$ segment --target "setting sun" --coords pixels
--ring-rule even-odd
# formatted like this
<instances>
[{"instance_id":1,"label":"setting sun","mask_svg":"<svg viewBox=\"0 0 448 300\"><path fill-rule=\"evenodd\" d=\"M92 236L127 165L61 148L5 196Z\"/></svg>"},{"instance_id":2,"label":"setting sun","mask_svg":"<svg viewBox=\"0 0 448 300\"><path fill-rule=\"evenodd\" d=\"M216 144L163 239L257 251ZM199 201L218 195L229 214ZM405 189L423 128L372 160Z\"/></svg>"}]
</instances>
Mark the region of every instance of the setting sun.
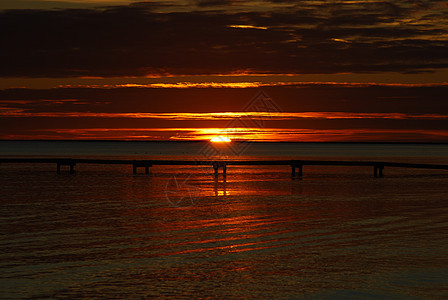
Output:
<instances>
[{"instance_id":1,"label":"setting sun","mask_svg":"<svg viewBox=\"0 0 448 300\"><path fill-rule=\"evenodd\" d=\"M221 136L217 136L213 137L210 141L212 142L221 143L226 143L231 142L231 139L227 137Z\"/></svg>"}]
</instances>

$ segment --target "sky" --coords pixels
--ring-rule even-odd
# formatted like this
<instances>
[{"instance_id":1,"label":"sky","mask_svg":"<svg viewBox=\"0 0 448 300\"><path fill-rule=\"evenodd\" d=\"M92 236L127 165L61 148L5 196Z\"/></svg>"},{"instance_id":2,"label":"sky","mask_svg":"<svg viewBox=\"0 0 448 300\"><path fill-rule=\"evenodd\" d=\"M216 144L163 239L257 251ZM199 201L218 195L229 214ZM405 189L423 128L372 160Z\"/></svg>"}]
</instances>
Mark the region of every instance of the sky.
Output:
<instances>
[{"instance_id":1,"label":"sky","mask_svg":"<svg viewBox=\"0 0 448 300\"><path fill-rule=\"evenodd\" d=\"M89 0L53 1L31 0L1 0L0 5L0 25L2 29L2 46L0 50L0 139L9 140L51 139L150 140L208 140L217 136L226 136L234 140L271 141L430 142L448 142L448 1L307 1L273 0L269 1L181 0L144 2L124 0Z\"/></svg>"}]
</instances>

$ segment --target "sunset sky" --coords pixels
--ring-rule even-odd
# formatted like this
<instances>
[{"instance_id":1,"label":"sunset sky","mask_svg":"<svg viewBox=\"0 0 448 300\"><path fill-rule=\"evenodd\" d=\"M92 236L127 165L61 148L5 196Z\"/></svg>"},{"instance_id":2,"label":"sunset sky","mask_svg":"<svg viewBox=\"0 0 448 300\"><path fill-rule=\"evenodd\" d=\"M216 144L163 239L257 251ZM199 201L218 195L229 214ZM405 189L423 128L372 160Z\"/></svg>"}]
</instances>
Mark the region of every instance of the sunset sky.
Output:
<instances>
[{"instance_id":1,"label":"sunset sky","mask_svg":"<svg viewBox=\"0 0 448 300\"><path fill-rule=\"evenodd\" d=\"M0 139L205 140L221 135L237 140L280 141L329 141L448 142L448 1L290 1L286 0L256 1L179 0L150 2L95 0L46 1L38 0L1 0L0 5L0 25L2 29L0 80Z\"/></svg>"}]
</instances>

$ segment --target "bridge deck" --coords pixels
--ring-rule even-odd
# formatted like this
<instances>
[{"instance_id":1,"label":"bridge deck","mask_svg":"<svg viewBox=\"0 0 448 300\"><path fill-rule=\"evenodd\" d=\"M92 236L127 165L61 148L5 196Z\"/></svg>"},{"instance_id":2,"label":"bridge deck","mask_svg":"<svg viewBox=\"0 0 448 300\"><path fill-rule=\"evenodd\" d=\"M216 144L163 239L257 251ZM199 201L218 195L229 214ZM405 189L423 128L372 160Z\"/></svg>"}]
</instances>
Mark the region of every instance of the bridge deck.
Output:
<instances>
[{"instance_id":1,"label":"bridge deck","mask_svg":"<svg viewBox=\"0 0 448 300\"><path fill-rule=\"evenodd\" d=\"M21 163L33 164L36 163L56 163L58 174L60 171L60 166L70 166L70 173L74 173L74 167L78 164L99 164L122 165L132 165L135 174L138 167L144 167L147 174L150 167L157 165L195 165L199 166L208 165L213 166L216 175L219 168L223 168L223 174L226 174L226 167L232 165L246 166L253 165L282 165L291 166L292 170L292 176L295 176L296 167L299 169L299 176L301 177L303 173L303 166L369 166L374 168L374 177L378 176L382 177L384 167L414 168L433 169L439 169L448 170L448 165L434 164L405 163L374 161L345 161L323 160L231 160L137 160L103 159L61 158L0 158L0 164Z\"/></svg>"}]
</instances>

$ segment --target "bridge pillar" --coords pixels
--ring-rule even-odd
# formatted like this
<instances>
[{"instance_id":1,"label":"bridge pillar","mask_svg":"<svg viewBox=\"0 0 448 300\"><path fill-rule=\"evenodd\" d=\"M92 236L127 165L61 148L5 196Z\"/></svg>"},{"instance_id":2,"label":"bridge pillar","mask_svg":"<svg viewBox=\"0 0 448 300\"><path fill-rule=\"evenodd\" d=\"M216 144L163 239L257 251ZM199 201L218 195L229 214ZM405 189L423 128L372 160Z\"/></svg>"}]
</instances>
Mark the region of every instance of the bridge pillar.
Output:
<instances>
[{"instance_id":1,"label":"bridge pillar","mask_svg":"<svg viewBox=\"0 0 448 300\"><path fill-rule=\"evenodd\" d=\"M214 164L213 166L214 170L214 175L217 176L218 176L218 166Z\"/></svg>"},{"instance_id":2,"label":"bridge pillar","mask_svg":"<svg viewBox=\"0 0 448 300\"><path fill-rule=\"evenodd\" d=\"M383 171L384 167L383 165L374 165L374 176L375 178L380 177L384 177Z\"/></svg>"},{"instance_id":3,"label":"bridge pillar","mask_svg":"<svg viewBox=\"0 0 448 300\"><path fill-rule=\"evenodd\" d=\"M303 165L301 164L297 164L299 165L291 165L292 171L291 176L294 178L296 175L296 168L298 168L298 177L301 178L302 178L303 174Z\"/></svg>"},{"instance_id":4,"label":"bridge pillar","mask_svg":"<svg viewBox=\"0 0 448 300\"><path fill-rule=\"evenodd\" d=\"M57 161L57 174L60 174L61 172L61 166L69 166L69 172L70 174L74 174L75 172L74 168L76 164L76 162L71 159L66 159L68 160L63 160Z\"/></svg>"},{"instance_id":5,"label":"bridge pillar","mask_svg":"<svg viewBox=\"0 0 448 300\"><path fill-rule=\"evenodd\" d=\"M145 169L145 174L149 174L149 168L152 167L152 164L146 161L133 161L133 174L137 174L137 172L139 167L144 167Z\"/></svg>"},{"instance_id":6,"label":"bridge pillar","mask_svg":"<svg viewBox=\"0 0 448 300\"><path fill-rule=\"evenodd\" d=\"M219 168L222 168L223 172L223 176L226 176L226 168L227 170L226 165L227 165L226 162L221 162L215 161L214 163L213 161L214 174L215 176L219 176L218 175Z\"/></svg>"}]
</instances>

